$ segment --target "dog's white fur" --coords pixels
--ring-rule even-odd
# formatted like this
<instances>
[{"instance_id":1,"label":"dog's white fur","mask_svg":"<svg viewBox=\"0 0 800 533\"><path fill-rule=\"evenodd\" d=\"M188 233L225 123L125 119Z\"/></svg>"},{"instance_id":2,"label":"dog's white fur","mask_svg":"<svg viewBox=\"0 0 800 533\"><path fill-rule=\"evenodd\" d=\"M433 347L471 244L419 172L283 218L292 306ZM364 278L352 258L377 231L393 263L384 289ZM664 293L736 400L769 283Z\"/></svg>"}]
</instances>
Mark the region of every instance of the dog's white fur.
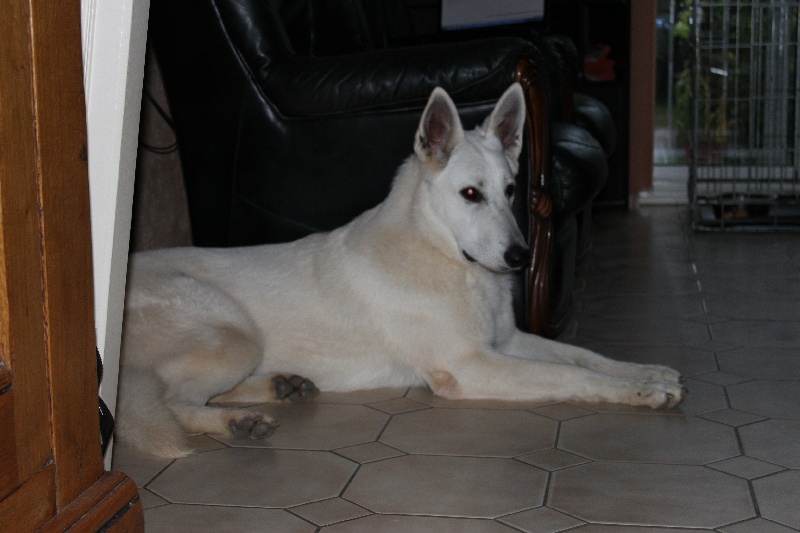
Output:
<instances>
[{"instance_id":1,"label":"dog's white fur","mask_svg":"<svg viewBox=\"0 0 800 533\"><path fill-rule=\"evenodd\" d=\"M168 248L132 256L125 313L117 437L159 456L176 457L189 453L184 433L248 434L256 439L270 432L270 419L247 409L205 405L209 400L235 402L275 401L275 374L296 374L312 380L322 391L349 391L368 388L428 385L434 393L447 398L612 402L660 407L677 405L685 395L677 372L667 367L616 362L584 349L552 341L517 330L511 304L512 273L527 258L527 247L512 215L511 204L525 117L522 89L515 83L502 97L482 127L464 133L453 102L441 88L432 93L415 138L415 153L401 166L388 199L341 228L285 244L229 249Z\"/></svg>"}]
</instances>

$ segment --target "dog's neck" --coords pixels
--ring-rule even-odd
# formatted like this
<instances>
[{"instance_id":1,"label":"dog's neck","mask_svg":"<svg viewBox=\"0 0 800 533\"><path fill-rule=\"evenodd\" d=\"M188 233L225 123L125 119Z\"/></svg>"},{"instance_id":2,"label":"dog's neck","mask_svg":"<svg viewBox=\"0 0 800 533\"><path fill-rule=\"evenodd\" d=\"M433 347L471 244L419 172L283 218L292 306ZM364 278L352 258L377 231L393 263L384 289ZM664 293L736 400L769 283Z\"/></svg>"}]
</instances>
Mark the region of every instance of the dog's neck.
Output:
<instances>
[{"instance_id":1,"label":"dog's neck","mask_svg":"<svg viewBox=\"0 0 800 533\"><path fill-rule=\"evenodd\" d=\"M472 266L466 263L448 230L434 215L429 202L430 196L423 190L430 185L424 176L427 171L424 167L425 163L419 160L415 155L411 155L399 169L388 197L375 211L372 224L379 225L386 230L402 230L403 234L418 242L423 241L428 248L464 268ZM402 224L406 225L402 228L398 228Z\"/></svg>"}]
</instances>

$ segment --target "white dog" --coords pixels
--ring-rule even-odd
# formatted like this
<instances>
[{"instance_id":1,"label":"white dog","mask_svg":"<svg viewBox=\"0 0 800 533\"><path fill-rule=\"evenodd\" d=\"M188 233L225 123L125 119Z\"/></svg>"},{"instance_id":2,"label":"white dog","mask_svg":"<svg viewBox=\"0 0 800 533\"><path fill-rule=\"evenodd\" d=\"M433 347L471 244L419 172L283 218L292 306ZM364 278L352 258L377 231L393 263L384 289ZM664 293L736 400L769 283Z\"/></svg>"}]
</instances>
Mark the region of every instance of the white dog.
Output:
<instances>
[{"instance_id":1,"label":"white dog","mask_svg":"<svg viewBox=\"0 0 800 533\"><path fill-rule=\"evenodd\" d=\"M435 394L452 399L481 399L613 402L657 408L675 406L685 397L678 372L667 367L616 362L586 350L524 333L515 327L511 290L513 272L527 265L530 253L511 211L525 116L523 92L516 83L504 94L482 126L465 133L451 98L441 89L434 90L420 120L413 153L399 170L387 200L333 232L313 235L291 243L231 249L166 249L137 254L132 257L125 314L119 406L118 437L158 456L177 457L190 453L183 435L200 432L262 439L275 428L267 417L249 409L208 406L207 402L263 402L314 395L318 391L341 391L426 384Z\"/></svg>"}]
</instances>

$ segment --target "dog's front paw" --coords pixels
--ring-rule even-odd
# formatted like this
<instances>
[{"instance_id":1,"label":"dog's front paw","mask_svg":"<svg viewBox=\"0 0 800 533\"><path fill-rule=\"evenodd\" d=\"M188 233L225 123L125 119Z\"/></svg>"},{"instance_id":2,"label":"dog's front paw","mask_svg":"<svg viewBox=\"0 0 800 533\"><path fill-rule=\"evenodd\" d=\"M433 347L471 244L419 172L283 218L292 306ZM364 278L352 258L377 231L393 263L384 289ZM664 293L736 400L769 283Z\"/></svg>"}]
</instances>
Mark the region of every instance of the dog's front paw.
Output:
<instances>
[{"instance_id":1,"label":"dog's front paw","mask_svg":"<svg viewBox=\"0 0 800 533\"><path fill-rule=\"evenodd\" d=\"M641 385L636 393L636 397L632 403L635 405L642 405L657 409L673 408L680 404L684 399L688 392L686 388L677 383L663 382L646 382Z\"/></svg>"},{"instance_id":2,"label":"dog's front paw","mask_svg":"<svg viewBox=\"0 0 800 533\"><path fill-rule=\"evenodd\" d=\"M681 373L674 369L666 366L658 365L639 365L643 381L658 381L677 384L678 383L683 383L685 380Z\"/></svg>"},{"instance_id":3,"label":"dog's front paw","mask_svg":"<svg viewBox=\"0 0 800 533\"><path fill-rule=\"evenodd\" d=\"M265 438L273 434L278 425L271 420L265 419L260 415L252 414L244 416L230 419L228 423L229 428L234 437L238 439L260 439Z\"/></svg>"},{"instance_id":4,"label":"dog's front paw","mask_svg":"<svg viewBox=\"0 0 800 533\"><path fill-rule=\"evenodd\" d=\"M318 396L319 390L311 380L295 375L288 378L279 374L272 379L275 387L276 398L280 400L288 399L293 402L302 402L310 400Z\"/></svg>"}]
</instances>

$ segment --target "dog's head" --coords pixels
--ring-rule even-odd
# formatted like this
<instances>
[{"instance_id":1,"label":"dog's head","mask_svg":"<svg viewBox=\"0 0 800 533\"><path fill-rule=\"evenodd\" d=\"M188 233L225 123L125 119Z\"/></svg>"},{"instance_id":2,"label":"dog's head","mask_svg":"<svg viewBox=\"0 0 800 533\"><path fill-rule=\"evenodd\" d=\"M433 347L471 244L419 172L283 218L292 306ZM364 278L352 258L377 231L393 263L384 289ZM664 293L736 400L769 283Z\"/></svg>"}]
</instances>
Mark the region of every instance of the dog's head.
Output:
<instances>
[{"instance_id":1,"label":"dog's head","mask_svg":"<svg viewBox=\"0 0 800 533\"><path fill-rule=\"evenodd\" d=\"M464 132L454 104L448 94L440 88L434 90L423 113L415 139L415 153L424 166L432 212L451 234L463 260L476 263L497 273L515 270L528 266L530 253L511 210L516 188L515 178L519 167L518 160L522 146L522 136L525 119L525 105L521 86L515 83L505 92L483 124L471 131Z\"/></svg>"}]
</instances>

